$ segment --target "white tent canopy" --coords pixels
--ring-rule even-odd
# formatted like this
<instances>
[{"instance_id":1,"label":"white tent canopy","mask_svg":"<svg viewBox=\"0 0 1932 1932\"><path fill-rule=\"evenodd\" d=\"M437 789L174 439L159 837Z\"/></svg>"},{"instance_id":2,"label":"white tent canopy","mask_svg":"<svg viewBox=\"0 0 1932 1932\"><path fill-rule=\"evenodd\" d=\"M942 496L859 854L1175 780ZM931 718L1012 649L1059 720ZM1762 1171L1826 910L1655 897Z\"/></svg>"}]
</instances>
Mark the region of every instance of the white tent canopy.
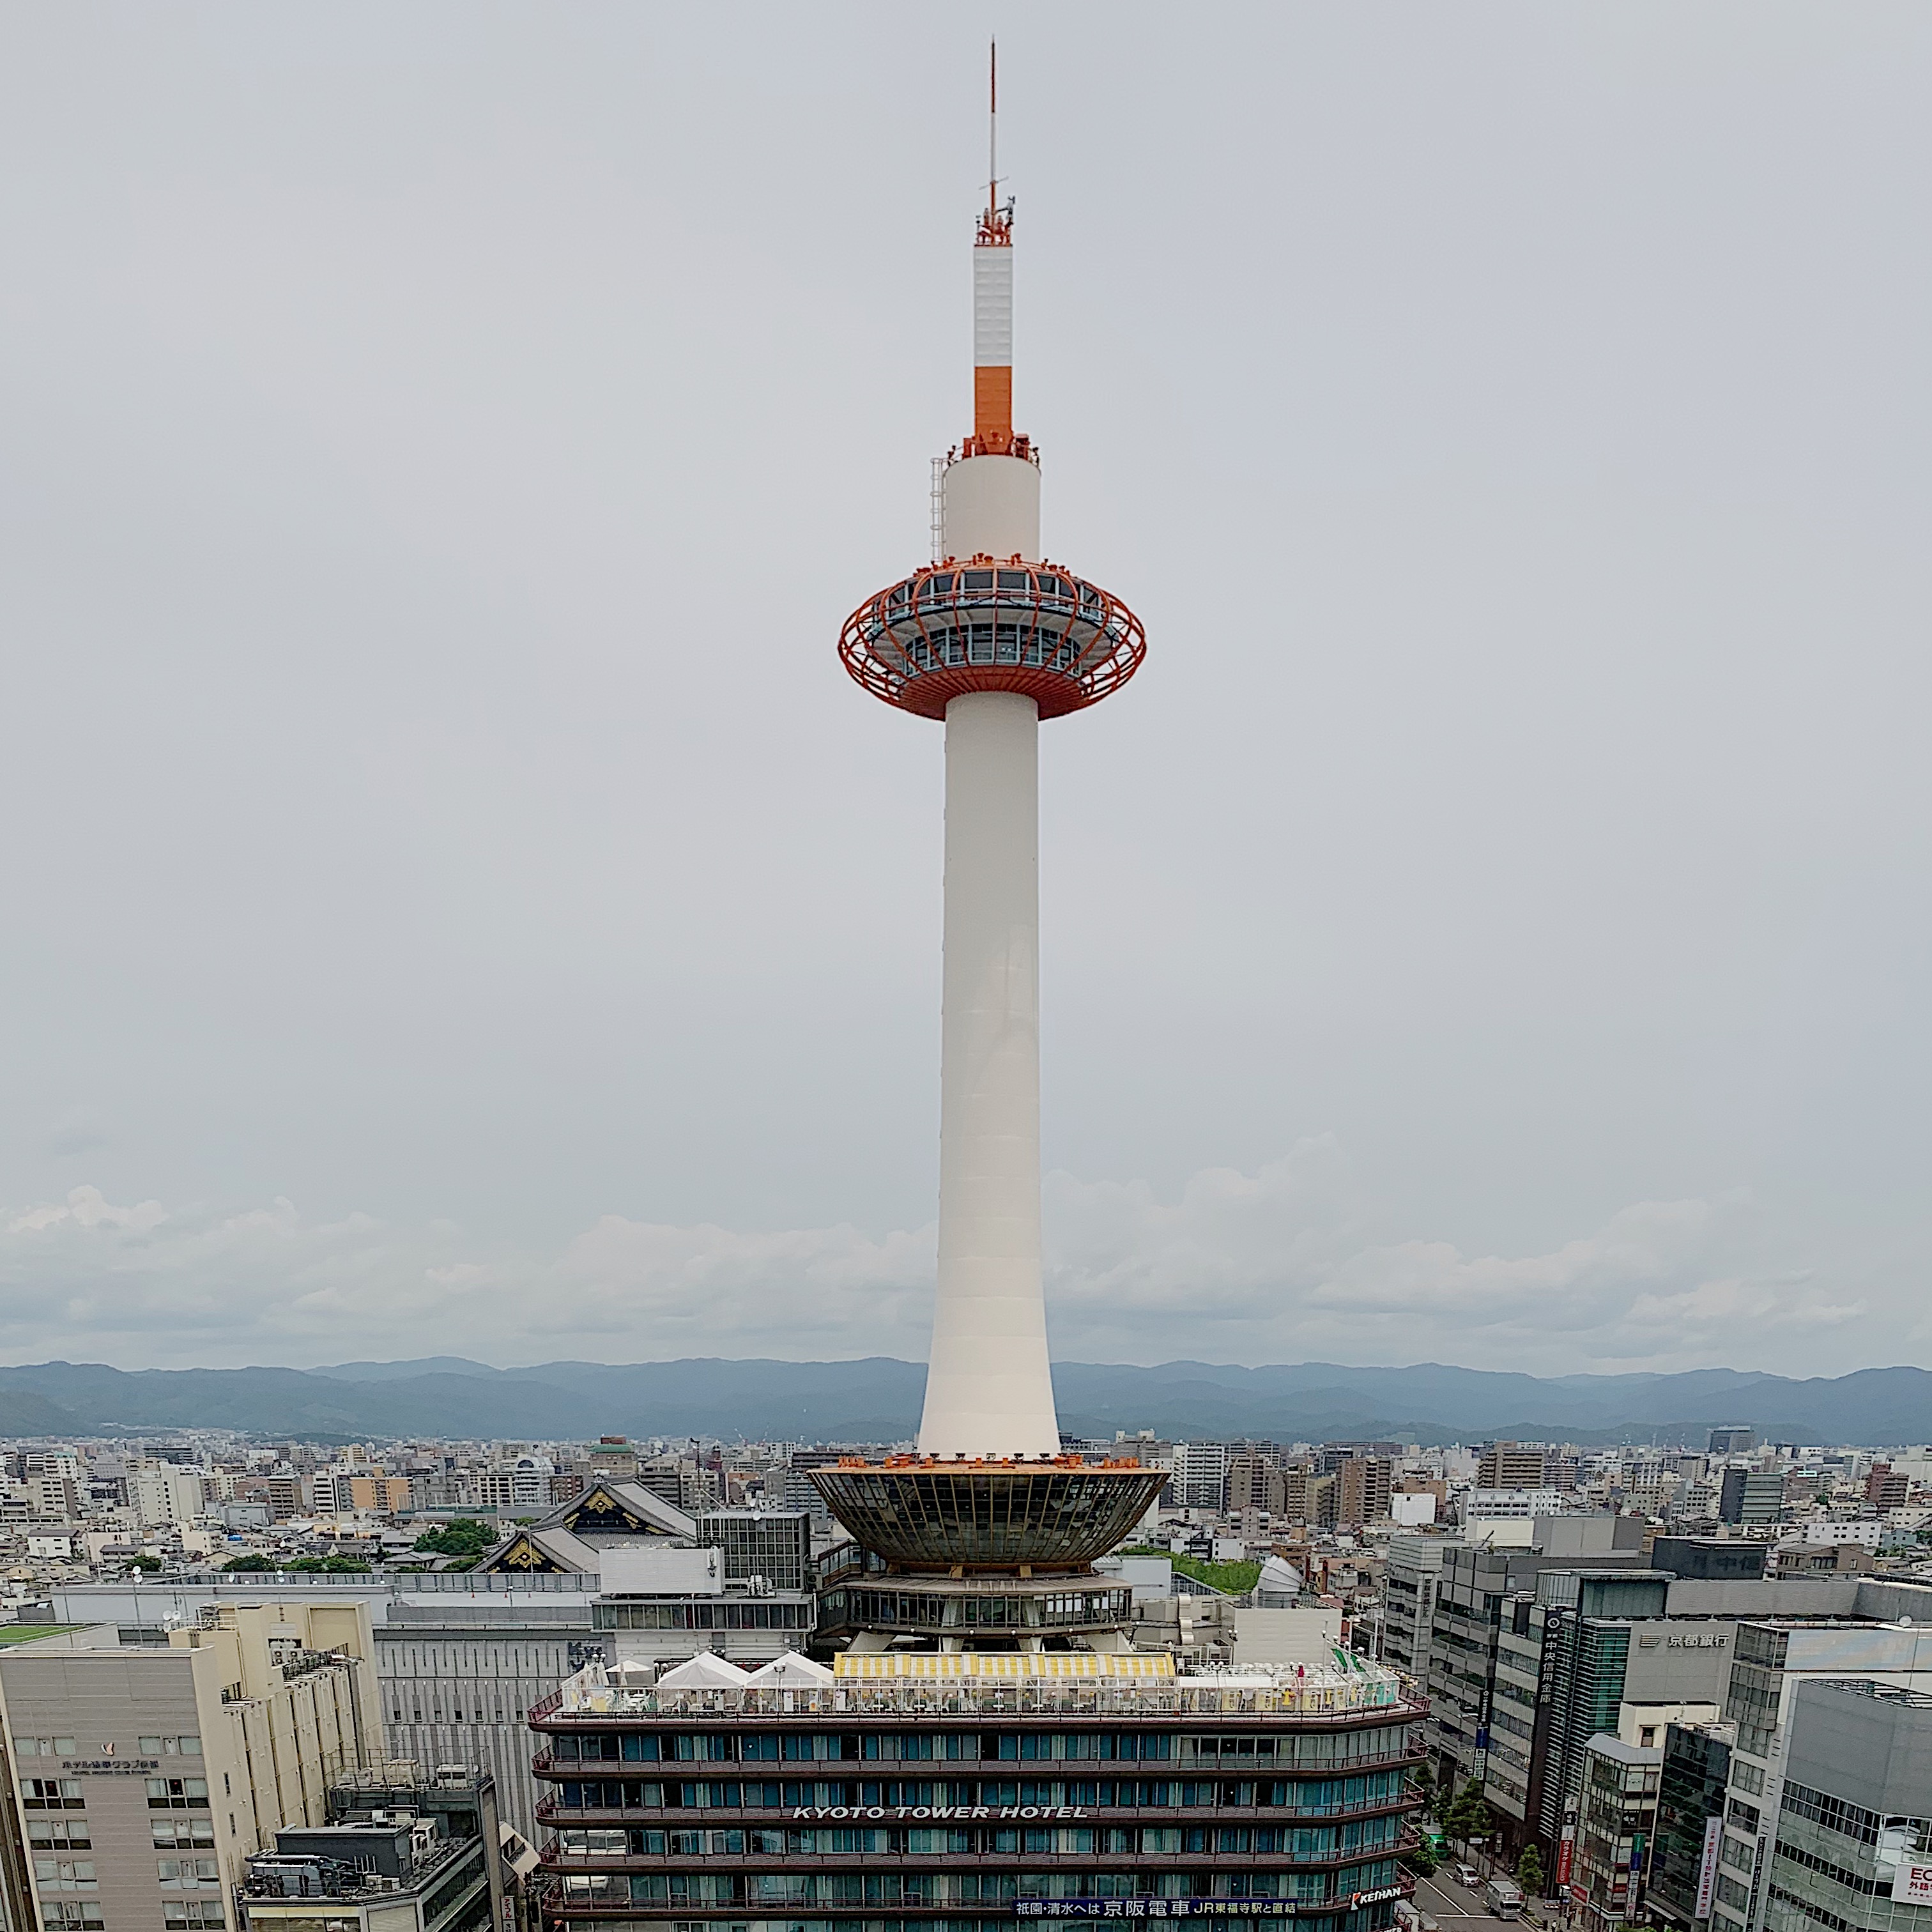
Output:
<instances>
[{"instance_id":1,"label":"white tent canopy","mask_svg":"<svg viewBox=\"0 0 1932 1932\"><path fill-rule=\"evenodd\" d=\"M658 1690L741 1689L750 1682L752 1674L706 1649L665 1672L658 1679Z\"/></svg>"},{"instance_id":2,"label":"white tent canopy","mask_svg":"<svg viewBox=\"0 0 1932 1932\"><path fill-rule=\"evenodd\" d=\"M747 1681L748 1688L804 1689L832 1684L836 1680L834 1671L796 1652L786 1652L752 1674Z\"/></svg>"}]
</instances>

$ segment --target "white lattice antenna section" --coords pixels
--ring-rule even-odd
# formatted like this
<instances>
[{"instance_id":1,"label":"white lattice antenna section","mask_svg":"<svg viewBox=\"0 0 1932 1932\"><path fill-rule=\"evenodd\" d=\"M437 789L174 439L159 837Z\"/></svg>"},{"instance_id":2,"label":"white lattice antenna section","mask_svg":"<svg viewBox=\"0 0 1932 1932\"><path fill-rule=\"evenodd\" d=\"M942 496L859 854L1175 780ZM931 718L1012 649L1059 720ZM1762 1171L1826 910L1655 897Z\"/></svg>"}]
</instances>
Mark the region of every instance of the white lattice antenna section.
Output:
<instances>
[{"instance_id":1,"label":"white lattice antenna section","mask_svg":"<svg viewBox=\"0 0 1932 1932\"><path fill-rule=\"evenodd\" d=\"M930 510L930 561L937 564L944 559L944 484L949 458L938 455L931 460Z\"/></svg>"}]
</instances>

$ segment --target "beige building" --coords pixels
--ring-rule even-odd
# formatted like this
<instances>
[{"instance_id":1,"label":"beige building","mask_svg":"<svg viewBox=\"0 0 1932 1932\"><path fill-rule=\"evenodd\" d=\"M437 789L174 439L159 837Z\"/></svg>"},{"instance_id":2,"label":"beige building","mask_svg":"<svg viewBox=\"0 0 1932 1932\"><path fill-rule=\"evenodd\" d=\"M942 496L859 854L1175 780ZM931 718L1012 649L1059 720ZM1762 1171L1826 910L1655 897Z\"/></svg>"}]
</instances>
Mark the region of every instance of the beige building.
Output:
<instances>
[{"instance_id":1,"label":"beige building","mask_svg":"<svg viewBox=\"0 0 1932 1932\"><path fill-rule=\"evenodd\" d=\"M210 1606L197 1628L171 1631L166 1646L123 1645L115 1625L78 1629L0 1650L7 1815L0 1820L10 1932L202 1932L233 1924L231 1900L249 1855L272 1846L278 1828L323 1823L329 1782L383 1756L368 1606L357 1602Z\"/></svg>"}]
</instances>

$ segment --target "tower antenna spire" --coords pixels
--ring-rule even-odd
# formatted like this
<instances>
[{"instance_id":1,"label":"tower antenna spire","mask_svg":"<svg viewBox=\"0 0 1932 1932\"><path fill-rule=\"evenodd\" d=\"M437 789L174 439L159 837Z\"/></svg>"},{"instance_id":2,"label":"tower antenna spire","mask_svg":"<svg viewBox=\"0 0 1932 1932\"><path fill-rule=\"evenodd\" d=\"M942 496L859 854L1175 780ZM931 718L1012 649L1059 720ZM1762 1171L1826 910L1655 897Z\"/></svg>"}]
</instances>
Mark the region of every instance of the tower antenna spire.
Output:
<instances>
[{"instance_id":1,"label":"tower antenna spire","mask_svg":"<svg viewBox=\"0 0 1932 1932\"><path fill-rule=\"evenodd\" d=\"M997 41L989 40L989 175L988 218L989 226L994 225L997 214Z\"/></svg>"}]
</instances>

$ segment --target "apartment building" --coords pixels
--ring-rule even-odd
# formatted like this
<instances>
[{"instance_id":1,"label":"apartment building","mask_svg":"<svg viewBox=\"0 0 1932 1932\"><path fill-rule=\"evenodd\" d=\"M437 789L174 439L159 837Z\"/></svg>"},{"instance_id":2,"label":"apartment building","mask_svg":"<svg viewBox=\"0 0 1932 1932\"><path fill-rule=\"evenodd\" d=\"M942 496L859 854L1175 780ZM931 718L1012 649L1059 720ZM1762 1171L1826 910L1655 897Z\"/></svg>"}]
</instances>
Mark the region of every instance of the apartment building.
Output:
<instances>
[{"instance_id":1,"label":"apartment building","mask_svg":"<svg viewBox=\"0 0 1932 1932\"><path fill-rule=\"evenodd\" d=\"M1558 1454L1544 1444L1499 1441L1488 1444L1481 1453L1475 1484L1479 1489L1538 1490L1554 1487Z\"/></svg>"},{"instance_id":2,"label":"apartment building","mask_svg":"<svg viewBox=\"0 0 1932 1932\"><path fill-rule=\"evenodd\" d=\"M1220 1513L1226 1505L1231 1456L1229 1445L1225 1443L1174 1443L1169 1492L1173 1508Z\"/></svg>"}]
</instances>

